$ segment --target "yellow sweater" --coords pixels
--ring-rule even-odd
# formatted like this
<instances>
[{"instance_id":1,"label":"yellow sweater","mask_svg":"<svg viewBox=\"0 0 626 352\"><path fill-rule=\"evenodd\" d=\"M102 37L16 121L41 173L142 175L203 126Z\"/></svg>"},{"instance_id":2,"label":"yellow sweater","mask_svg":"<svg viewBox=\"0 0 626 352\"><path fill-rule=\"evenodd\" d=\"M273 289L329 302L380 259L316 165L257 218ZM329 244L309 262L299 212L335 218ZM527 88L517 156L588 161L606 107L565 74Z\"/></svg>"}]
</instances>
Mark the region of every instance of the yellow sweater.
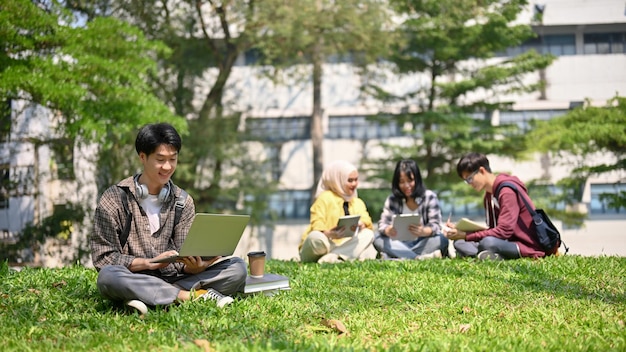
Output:
<instances>
[{"instance_id":1,"label":"yellow sweater","mask_svg":"<svg viewBox=\"0 0 626 352\"><path fill-rule=\"evenodd\" d=\"M334 228L337 224L339 218L344 215L343 205L344 199L328 189L320 194L310 208L310 224L302 235L299 249L308 235L312 231L324 231ZM373 229L372 220L365 204L360 198L353 198L349 203L349 213L352 215L360 215L360 221L364 224L366 228ZM348 240L347 238L333 240L337 245Z\"/></svg>"}]
</instances>

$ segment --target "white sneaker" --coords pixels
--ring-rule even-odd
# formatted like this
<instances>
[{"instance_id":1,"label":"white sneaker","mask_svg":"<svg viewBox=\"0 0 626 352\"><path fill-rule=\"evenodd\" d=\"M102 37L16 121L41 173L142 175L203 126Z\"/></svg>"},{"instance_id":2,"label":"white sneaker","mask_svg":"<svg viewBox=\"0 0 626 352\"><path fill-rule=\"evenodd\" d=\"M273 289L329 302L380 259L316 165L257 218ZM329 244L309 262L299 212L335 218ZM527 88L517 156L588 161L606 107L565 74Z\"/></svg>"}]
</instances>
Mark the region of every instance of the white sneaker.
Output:
<instances>
[{"instance_id":1,"label":"white sneaker","mask_svg":"<svg viewBox=\"0 0 626 352\"><path fill-rule=\"evenodd\" d=\"M209 300L214 300L219 308L221 308L234 302L234 299L230 296L224 295L214 289L210 288L206 292L196 298L196 299Z\"/></svg>"},{"instance_id":2,"label":"white sneaker","mask_svg":"<svg viewBox=\"0 0 626 352\"><path fill-rule=\"evenodd\" d=\"M441 250L437 250L431 253L417 256L415 259L420 260L438 258L442 258L442 254Z\"/></svg>"},{"instance_id":3,"label":"white sneaker","mask_svg":"<svg viewBox=\"0 0 626 352\"><path fill-rule=\"evenodd\" d=\"M478 253L477 258L480 260L502 260L502 258L499 254L488 250L485 250Z\"/></svg>"},{"instance_id":4,"label":"white sneaker","mask_svg":"<svg viewBox=\"0 0 626 352\"><path fill-rule=\"evenodd\" d=\"M133 309L142 315L143 315L147 314L148 310L148 309L147 305L143 302L139 300L130 300L126 302L125 301L126 307L127 306Z\"/></svg>"},{"instance_id":5,"label":"white sneaker","mask_svg":"<svg viewBox=\"0 0 626 352\"><path fill-rule=\"evenodd\" d=\"M327 254L319 258L317 262L320 263L338 263L343 261L340 256L334 253L327 253Z\"/></svg>"}]
</instances>

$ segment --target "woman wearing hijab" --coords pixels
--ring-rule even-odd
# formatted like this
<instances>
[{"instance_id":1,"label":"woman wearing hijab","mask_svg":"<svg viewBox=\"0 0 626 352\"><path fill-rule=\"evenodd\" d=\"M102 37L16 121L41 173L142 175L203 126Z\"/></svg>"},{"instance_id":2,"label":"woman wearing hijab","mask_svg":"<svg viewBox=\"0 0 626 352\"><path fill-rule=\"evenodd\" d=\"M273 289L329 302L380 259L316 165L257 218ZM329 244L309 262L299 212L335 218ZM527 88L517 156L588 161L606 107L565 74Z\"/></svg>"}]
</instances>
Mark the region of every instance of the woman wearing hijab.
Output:
<instances>
[{"instance_id":1,"label":"woman wearing hijab","mask_svg":"<svg viewBox=\"0 0 626 352\"><path fill-rule=\"evenodd\" d=\"M310 223L302 237L299 249L301 261L306 262L331 263L359 259L375 258L376 251L371 247L374 237L372 220L363 201L357 196L358 178L358 172L355 166L345 161L335 161L326 167L318 184L313 203L310 209ZM337 228L337 222L343 215L360 215L357 233L351 237L343 237L346 228Z\"/></svg>"}]
</instances>

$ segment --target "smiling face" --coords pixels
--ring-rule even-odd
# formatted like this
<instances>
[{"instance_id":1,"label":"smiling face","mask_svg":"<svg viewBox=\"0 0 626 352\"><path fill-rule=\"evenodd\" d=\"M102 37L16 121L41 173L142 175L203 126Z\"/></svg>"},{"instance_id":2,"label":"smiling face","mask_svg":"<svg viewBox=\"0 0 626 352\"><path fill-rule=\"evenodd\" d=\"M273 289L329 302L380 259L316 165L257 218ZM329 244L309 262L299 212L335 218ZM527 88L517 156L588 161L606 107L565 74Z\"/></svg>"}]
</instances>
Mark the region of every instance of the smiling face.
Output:
<instances>
[{"instance_id":1,"label":"smiling face","mask_svg":"<svg viewBox=\"0 0 626 352\"><path fill-rule=\"evenodd\" d=\"M149 155L142 153L138 154L143 165L143 172L140 178L140 182L148 186L149 192L151 194L158 194L158 193L164 185L168 183L177 166L178 157L178 153L175 147L167 144L161 144L156 148L154 152Z\"/></svg>"},{"instance_id":2,"label":"smiling face","mask_svg":"<svg viewBox=\"0 0 626 352\"><path fill-rule=\"evenodd\" d=\"M347 196L352 196L355 192L358 186L358 172L356 171L352 171L349 175L347 180L343 187L345 192Z\"/></svg>"},{"instance_id":3,"label":"smiling face","mask_svg":"<svg viewBox=\"0 0 626 352\"><path fill-rule=\"evenodd\" d=\"M409 177L405 172L401 172L400 175L398 184L399 188L405 196L406 198L410 198L415 188L415 180Z\"/></svg>"},{"instance_id":4,"label":"smiling face","mask_svg":"<svg viewBox=\"0 0 626 352\"><path fill-rule=\"evenodd\" d=\"M479 169L473 172L464 171L461 176L466 184L470 185L474 189L479 192L485 189L487 185L487 180L485 176L485 171L483 167L479 167Z\"/></svg>"}]
</instances>

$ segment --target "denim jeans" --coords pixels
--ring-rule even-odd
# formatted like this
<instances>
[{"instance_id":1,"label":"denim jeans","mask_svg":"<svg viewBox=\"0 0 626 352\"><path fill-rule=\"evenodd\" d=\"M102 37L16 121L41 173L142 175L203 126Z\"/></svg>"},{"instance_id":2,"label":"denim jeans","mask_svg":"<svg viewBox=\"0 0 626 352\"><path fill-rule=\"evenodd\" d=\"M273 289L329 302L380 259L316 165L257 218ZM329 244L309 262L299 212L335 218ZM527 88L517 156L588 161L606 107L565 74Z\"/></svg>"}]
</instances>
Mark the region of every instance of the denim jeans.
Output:
<instances>
[{"instance_id":1,"label":"denim jeans","mask_svg":"<svg viewBox=\"0 0 626 352\"><path fill-rule=\"evenodd\" d=\"M379 234L375 239L373 245L379 252L384 253L393 258L401 258L414 259L420 255L429 254L440 249L443 256L447 256L449 241L443 234L435 234L434 236L417 238L416 240L410 241L400 241L391 239L390 237Z\"/></svg>"},{"instance_id":2,"label":"denim jeans","mask_svg":"<svg viewBox=\"0 0 626 352\"><path fill-rule=\"evenodd\" d=\"M486 250L496 253L506 259L516 259L521 257L517 243L491 236L487 236L478 242L471 242L463 240L458 240L454 241L454 246L458 257L475 257L480 252Z\"/></svg>"}]
</instances>

